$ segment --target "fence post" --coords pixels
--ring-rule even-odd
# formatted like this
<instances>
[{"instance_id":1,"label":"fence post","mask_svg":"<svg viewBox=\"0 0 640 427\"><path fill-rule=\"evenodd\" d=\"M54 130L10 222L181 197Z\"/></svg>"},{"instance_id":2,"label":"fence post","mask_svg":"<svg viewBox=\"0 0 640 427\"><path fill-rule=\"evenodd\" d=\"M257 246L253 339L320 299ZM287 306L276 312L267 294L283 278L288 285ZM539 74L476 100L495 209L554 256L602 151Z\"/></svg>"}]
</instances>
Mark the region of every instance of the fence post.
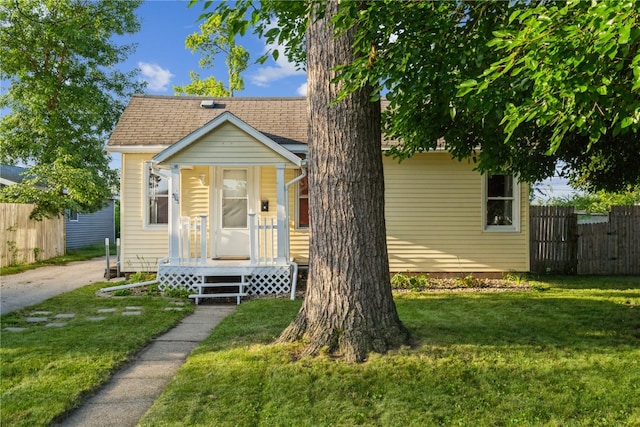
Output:
<instances>
[{"instance_id":1,"label":"fence post","mask_svg":"<svg viewBox=\"0 0 640 427\"><path fill-rule=\"evenodd\" d=\"M109 238L105 238L105 242L106 262L106 268L105 277L109 282L111 277L110 268L110 255L109 242Z\"/></svg>"},{"instance_id":2,"label":"fence post","mask_svg":"<svg viewBox=\"0 0 640 427\"><path fill-rule=\"evenodd\" d=\"M121 257L121 245L120 238L116 238L116 277L121 277L121 273L120 269L121 269L120 263Z\"/></svg>"},{"instance_id":3,"label":"fence post","mask_svg":"<svg viewBox=\"0 0 640 427\"><path fill-rule=\"evenodd\" d=\"M567 274L576 275L578 271L578 214L574 212L567 216L567 222L568 230L567 228L568 248L568 259Z\"/></svg>"}]
</instances>

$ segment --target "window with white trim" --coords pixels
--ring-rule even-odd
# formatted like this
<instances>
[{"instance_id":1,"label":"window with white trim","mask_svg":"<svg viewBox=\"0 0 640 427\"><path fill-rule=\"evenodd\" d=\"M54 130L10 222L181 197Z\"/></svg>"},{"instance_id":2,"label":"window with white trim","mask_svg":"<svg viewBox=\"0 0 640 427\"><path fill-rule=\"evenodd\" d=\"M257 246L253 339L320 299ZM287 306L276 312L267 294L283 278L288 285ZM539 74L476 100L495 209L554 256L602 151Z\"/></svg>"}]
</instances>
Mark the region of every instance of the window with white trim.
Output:
<instances>
[{"instance_id":1,"label":"window with white trim","mask_svg":"<svg viewBox=\"0 0 640 427\"><path fill-rule=\"evenodd\" d=\"M67 209L66 212L67 217L69 221L76 222L80 221L79 220L78 216L78 212L70 209Z\"/></svg>"},{"instance_id":2,"label":"window with white trim","mask_svg":"<svg viewBox=\"0 0 640 427\"><path fill-rule=\"evenodd\" d=\"M309 204L308 181L308 176L306 176L298 182L297 213L297 228L309 228Z\"/></svg>"},{"instance_id":3,"label":"window with white trim","mask_svg":"<svg viewBox=\"0 0 640 427\"><path fill-rule=\"evenodd\" d=\"M495 175L485 175L484 182L483 213L483 223L485 231L519 231L519 184L513 175L493 174Z\"/></svg>"},{"instance_id":4,"label":"window with white trim","mask_svg":"<svg viewBox=\"0 0 640 427\"><path fill-rule=\"evenodd\" d=\"M168 224L169 192L169 178L167 173L156 168L153 168L151 162L145 162L145 199L146 225Z\"/></svg>"}]
</instances>

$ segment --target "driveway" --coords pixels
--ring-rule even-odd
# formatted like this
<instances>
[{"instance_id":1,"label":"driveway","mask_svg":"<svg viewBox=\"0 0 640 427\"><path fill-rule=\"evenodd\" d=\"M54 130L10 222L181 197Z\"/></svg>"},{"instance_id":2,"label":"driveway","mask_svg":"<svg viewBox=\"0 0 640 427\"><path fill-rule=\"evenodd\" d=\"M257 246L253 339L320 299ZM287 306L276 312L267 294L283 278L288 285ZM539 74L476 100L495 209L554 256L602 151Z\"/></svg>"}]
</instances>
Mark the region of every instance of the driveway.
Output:
<instances>
[{"instance_id":1,"label":"driveway","mask_svg":"<svg viewBox=\"0 0 640 427\"><path fill-rule=\"evenodd\" d=\"M59 266L46 266L12 275L0 276L0 315L36 304L59 294L73 290L91 283L105 280L104 275L106 267L106 257L101 257L86 261L73 262ZM115 260L111 259L111 265L115 265Z\"/></svg>"}]
</instances>

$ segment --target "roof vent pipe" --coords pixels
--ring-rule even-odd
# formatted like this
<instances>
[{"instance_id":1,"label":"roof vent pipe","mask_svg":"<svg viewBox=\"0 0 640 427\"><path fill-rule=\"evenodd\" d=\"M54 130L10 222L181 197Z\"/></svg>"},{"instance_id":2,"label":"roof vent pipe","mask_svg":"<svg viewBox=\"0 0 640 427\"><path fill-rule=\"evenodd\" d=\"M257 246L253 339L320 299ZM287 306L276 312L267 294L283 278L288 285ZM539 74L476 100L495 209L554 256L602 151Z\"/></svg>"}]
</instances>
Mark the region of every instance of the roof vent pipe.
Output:
<instances>
[{"instance_id":1,"label":"roof vent pipe","mask_svg":"<svg viewBox=\"0 0 640 427\"><path fill-rule=\"evenodd\" d=\"M216 105L214 100L203 100L202 102L201 100L200 106L201 108L205 108L210 109L215 107L215 105Z\"/></svg>"}]
</instances>

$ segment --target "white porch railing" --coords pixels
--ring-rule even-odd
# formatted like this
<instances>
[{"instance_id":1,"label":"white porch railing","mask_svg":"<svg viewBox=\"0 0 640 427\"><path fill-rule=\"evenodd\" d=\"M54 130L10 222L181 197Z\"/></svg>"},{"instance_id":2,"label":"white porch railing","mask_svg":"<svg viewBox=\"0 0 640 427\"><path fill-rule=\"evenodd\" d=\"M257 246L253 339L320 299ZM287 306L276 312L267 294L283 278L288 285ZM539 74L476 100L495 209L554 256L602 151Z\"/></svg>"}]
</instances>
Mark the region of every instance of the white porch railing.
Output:
<instances>
[{"instance_id":1,"label":"white porch railing","mask_svg":"<svg viewBox=\"0 0 640 427\"><path fill-rule=\"evenodd\" d=\"M254 213L249 213L249 219L250 241L250 257L252 264L276 264L278 260L278 245L277 234L278 230L276 218L262 218Z\"/></svg>"},{"instance_id":2,"label":"white porch railing","mask_svg":"<svg viewBox=\"0 0 640 427\"><path fill-rule=\"evenodd\" d=\"M198 217L181 217L179 227L179 256L180 262L199 263L205 264L207 256L207 215L202 215Z\"/></svg>"},{"instance_id":3,"label":"white porch railing","mask_svg":"<svg viewBox=\"0 0 640 427\"><path fill-rule=\"evenodd\" d=\"M283 259L278 247L278 227L276 218L262 218L254 213L249 213L249 234L250 256L251 263L255 265L275 265ZM202 215L198 217L180 217L179 228L178 251L179 263L198 264L206 264L207 256L207 215Z\"/></svg>"}]
</instances>

